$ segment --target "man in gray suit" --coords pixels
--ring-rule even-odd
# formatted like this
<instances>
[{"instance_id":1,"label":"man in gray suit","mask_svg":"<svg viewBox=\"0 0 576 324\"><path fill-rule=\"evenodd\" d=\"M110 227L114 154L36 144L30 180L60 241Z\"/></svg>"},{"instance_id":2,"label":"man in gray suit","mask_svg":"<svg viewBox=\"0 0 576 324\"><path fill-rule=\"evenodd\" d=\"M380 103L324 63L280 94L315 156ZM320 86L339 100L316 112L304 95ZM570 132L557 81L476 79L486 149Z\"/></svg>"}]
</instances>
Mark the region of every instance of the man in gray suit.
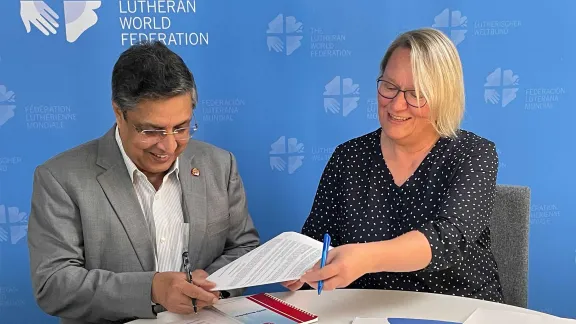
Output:
<instances>
[{"instance_id":1,"label":"man in gray suit","mask_svg":"<svg viewBox=\"0 0 576 324\"><path fill-rule=\"evenodd\" d=\"M245 193L234 156L230 153L214 146L190 139L197 127L193 117L197 101L196 86L192 75L181 58L159 42L138 44L123 52L114 67L112 78L112 102L116 123L104 136L53 157L35 170L28 238L33 289L38 304L47 313L61 318L61 323L122 323L139 318L155 318L159 310L185 314L193 312L192 299L197 300L198 309L212 304L222 297L223 292L212 292L213 284L205 280L209 274L259 246L259 237L248 212ZM193 268L192 283L188 282L182 266L185 251ZM228 291L225 295L238 296L242 291Z\"/></svg>"}]
</instances>

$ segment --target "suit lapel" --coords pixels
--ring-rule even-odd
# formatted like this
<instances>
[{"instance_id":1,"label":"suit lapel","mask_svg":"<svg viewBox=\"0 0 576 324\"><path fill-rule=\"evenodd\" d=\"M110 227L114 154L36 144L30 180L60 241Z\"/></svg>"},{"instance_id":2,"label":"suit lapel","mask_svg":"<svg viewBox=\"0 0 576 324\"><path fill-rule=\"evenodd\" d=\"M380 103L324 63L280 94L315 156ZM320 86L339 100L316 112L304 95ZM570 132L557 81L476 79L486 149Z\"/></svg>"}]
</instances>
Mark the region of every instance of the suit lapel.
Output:
<instances>
[{"instance_id":1,"label":"suit lapel","mask_svg":"<svg viewBox=\"0 0 576 324\"><path fill-rule=\"evenodd\" d=\"M197 266L198 258L202 249L207 227L206 180L201 170L196 176L191 173L194 166L194 157L189 158L183 155L181 157L181 162L179 168L179 176L182 188L184 218L189 224L189 239L188 248L191 264Z\"/></svg>"},{"instance_id":2,"label":"suit lapel","mask_svg":"<svg viewBox=\"0 0 576 324\"><path fill-rule=\"evenodd\" d=\"M99 141L97 165L98 164L107 170L96 178L124 227L144 271L154 271L155 267L154 250L152 240L148 226L132 184L126 167L123 161L122 156L114 137L115 126Z\"/></svg>"}]
</instances>

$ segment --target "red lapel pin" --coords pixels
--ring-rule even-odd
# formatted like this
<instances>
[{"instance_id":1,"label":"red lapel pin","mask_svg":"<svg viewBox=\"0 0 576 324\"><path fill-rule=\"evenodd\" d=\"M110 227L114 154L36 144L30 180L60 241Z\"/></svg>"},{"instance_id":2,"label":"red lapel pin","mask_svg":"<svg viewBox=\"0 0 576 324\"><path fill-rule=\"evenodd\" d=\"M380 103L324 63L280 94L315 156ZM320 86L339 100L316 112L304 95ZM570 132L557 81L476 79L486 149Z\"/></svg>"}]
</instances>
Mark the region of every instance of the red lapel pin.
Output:
<instances>
[{"instance_id":1,"label":"red lapel pin","mask_svg":"<svg viewBox=\"0 0 576 324\"><path fill-rule=\"evenodd\" d=\"M199 176L200 174L200 172L198 168L194 168L191 170L191 174L194 176Z\"/></svg>"}]
</instances>

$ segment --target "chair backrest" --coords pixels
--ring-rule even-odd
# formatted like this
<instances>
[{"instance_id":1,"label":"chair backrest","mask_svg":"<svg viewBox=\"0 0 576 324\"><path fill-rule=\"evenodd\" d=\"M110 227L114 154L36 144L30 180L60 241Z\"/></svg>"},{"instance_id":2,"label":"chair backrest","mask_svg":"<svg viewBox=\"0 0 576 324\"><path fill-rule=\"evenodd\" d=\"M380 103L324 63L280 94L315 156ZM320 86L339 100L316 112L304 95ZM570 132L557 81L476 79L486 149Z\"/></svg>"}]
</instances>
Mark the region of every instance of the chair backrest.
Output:
<instances>
[{"instance_id":1,"label":"chair backrest","mask_svg":"<svg viewBox=\"0 0 576 324\"><path fill-rule=\"evenodd\" d=\"M529 187L508 185L497 185L495 204L491 222L491 232L492 250L496 259L503 291L505 303L511 305L527 308L528 276L528 246L530 219L530 206L531 192Z\"/></svg>"}]
</instances>

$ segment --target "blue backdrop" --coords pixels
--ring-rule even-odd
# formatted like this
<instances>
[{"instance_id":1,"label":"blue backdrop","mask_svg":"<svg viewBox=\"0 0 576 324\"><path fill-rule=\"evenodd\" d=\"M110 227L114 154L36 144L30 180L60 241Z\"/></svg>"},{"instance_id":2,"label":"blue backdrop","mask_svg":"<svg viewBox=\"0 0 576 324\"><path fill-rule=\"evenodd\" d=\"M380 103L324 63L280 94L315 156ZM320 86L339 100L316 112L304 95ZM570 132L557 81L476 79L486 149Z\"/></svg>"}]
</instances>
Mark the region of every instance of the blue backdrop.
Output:
<instances>
[{"instance_id":1,"label":"blue backdrop","mask_svg":"<svg viewBox=\"0 0 576 324\"><path fill-rule=\"evenodd\" d=\"M574 141L575 46L571 36L576 25L574 0L551 0L540 2L490 0L480 1L419 0L399 1L287 0L281 1L189 0L20 1L0 0L0 123L0 318L3 323L55 323L37 308L31 293L26 234L34 167L57 153L103 134L114 123L110 99L110 81L113 64L121 52L139 39L161 39L182 56L196 76L199 92L199 138L234 152L247 189L250 209L264 241L286 230L299 230L309 211L322 169L337 144L377 128L376 81L380 60L390 42L400 31L432 25L446 32L458 46L464 65L467 104L464 127L496 142L500 156L499 183L529 185L532 189L529 307L561 316L576 318L576 222L575 175L569 167L576 157ZM280 289L274 286L257 289Z\"/></svg>"}]
</instances>

